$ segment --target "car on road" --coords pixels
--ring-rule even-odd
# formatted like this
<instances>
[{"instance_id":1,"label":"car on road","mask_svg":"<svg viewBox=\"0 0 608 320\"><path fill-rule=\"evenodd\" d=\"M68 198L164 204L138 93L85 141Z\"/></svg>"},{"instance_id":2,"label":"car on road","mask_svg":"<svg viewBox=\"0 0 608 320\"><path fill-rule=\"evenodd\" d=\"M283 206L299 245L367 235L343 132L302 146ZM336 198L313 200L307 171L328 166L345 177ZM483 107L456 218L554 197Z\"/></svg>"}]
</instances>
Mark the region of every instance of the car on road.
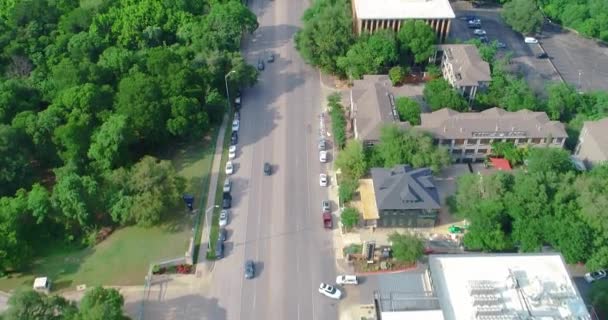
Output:
<instances>
[{"instance_id":1,"label":"car on road","mask_svg":"<svg viewBox=\"0 0 608 320\"><path fill-rule=\"evenodd\" d=\"M477 35L485 35L488 33L483 29L476 29L475 31L474 29L474 34Z\"/></svg>"},{"instance_id":2,"label":"car on road","mask_svg":"<svg viewBox=\"0 0 608 320\"><path fill-rule=\"evenodd\" d=\"M323 151L325 150L319 152L319 161L322 163L326 163L327 161L327 151Z\"/></svg>"},{"instance_id":3,"label":"car on road","mask_svg":"<svg viewBox=\"0 0 608 320\"><path fill-rule=\"evenodd\" d=\"M321 151L325 151L327 147L326 142L326 140L324 139L320 139L318 145L318 149Z\"/></svg>"},{"instance_id":4,"label":"car on road","mask_svg":"<svg viewBox=\"0 0 608 320\"><path fill-rule=\"evenodd\" d=\"M329 230L333 229L333 221L332 216L330 212L323 212L322 215L323 225L325 229L329 229Z\"/></svg>"},{"instance_id":5,"label":"car on road","mask_svg":"<svg viewBox=\"0 0 608 320\"><path fill-rule=\"evenodd\" d=\"M525 43L530 44L537 44L538 42L538 40L536 38L532 37L525 37L524 40Z\"/></svg>"},{"instance_id":6,"label":"car on road","mask_svg":"<svg viewBox=\"0 0 608 320\"><path fill-rule=\"evenodd\" d=\"M219 220L219 225L220 227L224 227L228 224L229 212L230 211L223 209L225 210L221 210Z\"/></svg>"},{"instance_id":7,"label":"car on road","mask_svg":"<svg viewBox=\"0 0 608 320\"><path fill-rule=\"evenodd\" d=\"M231 134L231 145L235 145L238 144L238 133L235 131L234 130Z\"/></svg>"},{"instance_id":8,"label":"car on road","mask_svg":"<svg viewBox=\"0 0 608 320\"><path fill-rule=\"evenodd\" d=\"M320 174L319 178L320 186L325 187L328 185L328 178L326 174Z\"/></svg>"},{"instance_id":9,"label":"car on road","mask_svg":"<svg viewBox=\"0 0 608 320\"><path fill-rule=\"evenodd\" d=\"M223 242L226 241L227 237L227 232L225 228L220 228L219 231L218 236L218 240Z\"/></svg>"},{"instance_id":10,"label":"car on road","mask_svg":"<svg viewBox=\"0 0 608 320\"><path fill-rule=\"evenodd\" d=\"M465 18L466 21L479 20L477 16L473 15L466 15Z\"/></svg>"},{"instance_id":11,"label":"car on road","mask_svg":"<svg viewBox=\"0 0 608 320\"><path fill-rule=\"evenodd\" d=\"M226 178L224 183L223 186L223 192L225 192L229 193L231 190L231 183L232 185L230 178Z\"/></svg>"},{"instance_id":12,"label":"car on road","mask_svg":"<svg viewBox=\"0 0 608 320\"><path fill-rule=\"evenodd\" d=\"M232 162L233 161L228 161L227 163L226 161L225 171L226 175L232 175L234 172L234 166Z\"/></svg>"},{"instance_id":13,"label":"car on road","mask_svg":"<svg viewBox=\"0 0 608 320\"><path fill-rule=\"evenodd\" d=\"M263 71L265 67L264 61L261 59L258 60L257 68L259 71Z\"/></svg>"},{"instance_id":14,"label":"car on road","mask_svg":"<svg viewBox=\"0 0 608 320\"><path fill-rule=\"evenodd\" d=\"M264 165L263 170L265 175L270 176L272 173L272 168L270 164L271 163L265 162Z\"/></svg>"},{"instance_id":15,"label":"car on road","mask_svg":"<svg viewBox=\"0 0 608 320\"><path fill-rule=\"evenodd\" d=\"M245 278L248 279L252 279L255 275L255 265L253 261L251 260L247 260L245 263Z\"/></svg>"},{"instance_id":16,"label":"car on road","mask_svg":"<svg viewBox=\"0 0 608 320\"><path fill-rule=\"evenodd\" d=\"M224 196L222 202L222 209L229 209L231 208L231 204L232 198L229 193L224 193Z\"/></svg>"},{"instance_id":17,"label":"car on road","mask_svg":"<svg viewBox=\"0 0 608 320\"><path fill-rule=\"evenodd\" d=\"M234 119L232 123L232 131L235 132L239 131L240 125L240 121L236 119Z\"/></svg>"},{"instance_id":18,"label":"car on road","mask_svg":"<svg viewBox=\"0 0 608 320\"><path fill-rule=\"evenodd\" d=\"M548 54L546 53L540 53L536 55L536 58L539 59L544 59L549 58Z\"/></svg>"},{"instance_id":19,"label":"car on road","mask_svg":"<svg viewBox=\"0 0 608 320\"><path fill-rule=\"evenodd\" d=\"M274 53L270 52L269 52L267 56L266 62L267 61L269 63L273 63L275 59Z\"/></svg>"},{"instance_id":20,"label":"car on road","mask_svg":"<svg viewBox=\"0 0 608 320\"><path fill-rule=\"evenodd\" d=\"M589 283L603 279L607 278L608 274L608 269L601 269L599 270L587 273L584 276L585 280Z\"/></svg>"},{"instance_id":21,"label":"car on road","mask_svg":"<svg viewBox=\"0 0 608 320\"><path fill-rule=\"evenodd\" d=\"M228 155L230 160L235 159L236 157L236 145L233 145L229 147L229 151Z\"/></svg>"},{"instance_id":22,"label":"car on road","mask_svg":"<svg viewBox=\"0 0 608 320\"><path fill-rule=\"evenodd\" d=\"M341 291L335 287L325 283L321 283L318 290L319 292L320 293L328 297L333 299L337 299L337 300L341 298Z\"/></svg>"},{"instance_id":23,"label":"car on road","mask_svg":"<svg viewBox=\"0 0 608 320\"><path fill-rule=\"evenodd\" d=\"M323 200L322 203L322 212L331 212L331 205L329 200Z\"/></svg>"},{"instance_id":24,"label":"car on road","mask_svg":"<svg viewBox=\"0 0 608 320\"><path fill-rule=\"evenodd\" d=\"M216 249L215 256L218 260L223 258L224 254L224 242L218 240L216 245Z\"/></svg>"},{"instance_id":25,"label":"car on road","mask_svg":"<svg viewBox=\"0 0 608 320\"><path fill-rule=\"evenodd\" d=\"M358 284L358 280L356 275L338 275L336 279L336 284L340 285L344 285L349 284L356 285Z\"/></svg>"},{"instance_id":26,"label":"car on road","mask_svg":"<svg viewBox=\"0 0 608 320\"><path fill-rule=\"evenodd\" d=\"M238 110L234 112L234 119L236 119L240 121L240 110L239 112Z\"/></svg>"},{"instance_id":27,"label":"car on road","mask_svg":"<svg viewBox=\"0 0 608 320\"><path fill-rule=\"evenodd\" d=\"M497 42L497 48L504 49L507 47L505 43L501 42Z\"/></svg>"},{"instance_id":28,"label":"car on road","mask_svg":"<svg viewBox=\"0 0 608 320\"><path fill-rule=\"evenodd\" d=\"M235 109L238 110L241 108L241 91L239 90L237 90L235 99L234 100Z\"/></svg>"},{"instance_id":29,"label":"car on road","mask_svg":"<svg viewBox=\"0 0 608 320\"><path fill-rule=\"evenodd\" d=\"M479 36L478 39L483 43L489 43L489 40L487 36Z\"/></svg>"}]
</instances>

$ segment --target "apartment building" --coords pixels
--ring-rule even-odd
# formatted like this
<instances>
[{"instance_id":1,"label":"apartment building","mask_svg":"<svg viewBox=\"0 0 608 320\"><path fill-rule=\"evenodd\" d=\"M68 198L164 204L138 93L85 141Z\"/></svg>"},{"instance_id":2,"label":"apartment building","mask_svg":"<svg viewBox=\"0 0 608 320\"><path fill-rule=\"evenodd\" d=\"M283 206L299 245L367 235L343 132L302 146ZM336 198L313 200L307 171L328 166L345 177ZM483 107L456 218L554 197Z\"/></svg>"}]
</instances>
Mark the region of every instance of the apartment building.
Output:
<instances>
[{"instance_id":1,"label":"apartment building","mask_svg":"<svg viewBox=\"0 0 608 320\"><path fill-rule=\"evenodd\" d=\"M563 148L567 135L564 125L557 121L551 121L544 112L535 112L527 110L522 110L515 112L509 112L499 108L492 108L476 113L462 113L445 108L434 112L421 114L421 125L415 128L431 133L435 138L437 143L448 148L455 162L468 162L483 161L491 152L491 144L498 141L511 142L518 146L542 146Z\"/></svg>"},{"instance_id":2,"label":"apartment building","mask_svg":"<svg viewBox=\"0 0 608 320\"><path fill-rule=\"evenodd\" d=\"M455 16L451 6L449 0L352 0L353 29L357 35L365 32L372 33L379 29L391 29L395 31L399 31L402 25L409 20L420 20L424 21L436 31L439 41L444 42L449 34L451 21Z\"/></svg>"},{"instance_id":3,"label":"apartment building","mask_svg":"<svg viewBox=\"0 0 608 320\"><path fill-rule=\"evenodd\" d=\"M477 49L474 45L464 44L456 44L454 45L441 45L437 46L437 54L441 59L441 67L443 78L447 80L456 90L470 102L474 99L478 91L484 90L489 86L491 79L490 67L488 63L482 59Z\"/></svg>"},{"instance_id":4,"label":"apartment building","mask_svg":"<svg viewBox=\"0 0 608 320\"><path fill-rule=\"evenodd\" d=\"M579 137L579 141L575 150L574 156L583 161L586 167L590 168L601 163L604 163L608 161L608 117L597 121L585 121Z\"/></svg>"}]
</instances>

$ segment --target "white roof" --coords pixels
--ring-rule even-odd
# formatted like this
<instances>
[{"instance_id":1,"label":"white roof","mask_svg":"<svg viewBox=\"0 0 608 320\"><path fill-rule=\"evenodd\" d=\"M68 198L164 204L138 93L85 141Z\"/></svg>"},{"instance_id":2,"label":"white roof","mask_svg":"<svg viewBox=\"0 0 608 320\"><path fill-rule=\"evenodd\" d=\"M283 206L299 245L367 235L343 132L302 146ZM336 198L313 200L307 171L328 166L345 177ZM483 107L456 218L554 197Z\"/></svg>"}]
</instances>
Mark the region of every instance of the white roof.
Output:
<instances>
[{"instance_id":1,"label":"white roof","mask_svg":"<svg viewBox=\"0 0 608 320\"><path fill-rule=\"evenodd\" d=\"M362 19L436 19L441 18L454 19L455 15L448 0L353 0L355 3L355 9L357 18Z\"/></svg>"},{"instance_id":2,"label":"white roof","mask_svg":"<svg viewBox=\"0 0 608 320\"><path fill-rule=\"evenodd\" d=\"M556 319L569 315L577 319L591 319L585 305L571 279L560 254L494 254L490 255L431 255L429 259L429 267L433 285L446 320L467 319L475 319L478 315L497 316L506 319L522 319L527 318L526 304L532 315L539 318Z\"/></svg>"},{"instance_id":3,"label":"white roof","mask_svg":"<svg viewBox=\"0 0 608 320\"><path fill-rule=\"evenodd\" d=\"M411 311L389 312L382 312L381 317L382 320L405 320L403 319L412 320L444 320L442 310L417 310L415 311Z\"/></svg>"},{"instance_id":4,"label":"white roof","mask_svg":"<svg viewBox=\"0 0 608 320\"><path fill-rule=\"evenodd\" d=\"M47 284L48 278L46 277L37 277L39 278L35 278L33 286L33 288L37 289L38 288L45 288Z\"/></svg>"}]
</instances>

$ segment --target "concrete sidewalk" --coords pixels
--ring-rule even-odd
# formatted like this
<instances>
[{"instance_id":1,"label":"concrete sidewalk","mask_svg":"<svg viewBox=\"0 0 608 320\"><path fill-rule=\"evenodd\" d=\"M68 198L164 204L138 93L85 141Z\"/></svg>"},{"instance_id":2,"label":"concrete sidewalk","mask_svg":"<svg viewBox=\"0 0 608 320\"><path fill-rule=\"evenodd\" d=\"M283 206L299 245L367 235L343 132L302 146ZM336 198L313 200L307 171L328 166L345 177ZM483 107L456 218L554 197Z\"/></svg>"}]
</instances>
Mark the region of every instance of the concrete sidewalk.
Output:
<instances>
[{"instance_id":1,"label":"concrete sidewalk","mask_svg":"<svg viewBox=\"0 0 608 320\"><path fill-rule=\"evenodd\" d=\"M201 227L201 240L199 248L198 259L196 266L196 277L200 277L209 271L210 262L206 260L206 254L209 240L210 228L212 221L213 210L208 210L215 205L215 199L219 174L223 151L225 132L228 124L229 114L226 113L219 128L218 133L211 171L211 178L209 181L209 185L207 199L205 207L200 209L204 215L203 219L203 223Z\"/></svg>"}]
</instances>

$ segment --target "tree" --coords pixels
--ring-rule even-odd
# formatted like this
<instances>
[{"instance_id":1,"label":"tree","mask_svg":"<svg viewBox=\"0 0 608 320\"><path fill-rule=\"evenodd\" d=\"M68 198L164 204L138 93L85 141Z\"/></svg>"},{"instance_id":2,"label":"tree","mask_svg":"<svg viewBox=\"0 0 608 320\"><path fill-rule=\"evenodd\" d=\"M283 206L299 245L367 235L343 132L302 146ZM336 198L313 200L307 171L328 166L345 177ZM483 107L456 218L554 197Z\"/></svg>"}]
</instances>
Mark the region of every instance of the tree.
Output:
<instances>
[{"instance_id":1,"label":"tree","mask_svg":"<svg viewBox=\"0 0 608 320\"><path fill-rule=\"evenodd\" d=\"M577 178L575 184L576 189L578 192L577 202L581 209L581 217L589 226L600 234L603 241L608 240L608 211L605 210L608 206L608 194L604 191L608 189L608 163L595 167L588 173ZM608 258L608 249L605 256ZM608 263L608 259L605 261Z\"/></svg>"},{"instance_id":2,"label":"tree","mask_svg":"<svg viewBox=\"0 0 608 320\"><path fill-rule=\"evenodd\" d=\"M596 310L602 314L608 314L608 281L596 281L591 285L591 289L589 293L589 298L592 304L596 309Z\"/></svg>"},{"instance_id":3,"label":"tree","mask_svg":"<svg viewBox=\"0 0 608 320\"><path fill-rule=\"evenodd\" d=\"M41 98L40 92L24 80L18 79L8 79L8 80L0 82L0 124L6 124L10 123L16 114L25 111L32 111L38 108Z\"/></svg>"},{"instance_id":4,"label":"tree","mask_svg":"<svg viewBox=\"0 0 608 320\"><path fill-rule=\"evenodd\" d=\"M346 120L344 115L344 111L343 107L340 102L341 96L337 93L329 96L328 99L329 114L331 119L331 126L334 139L336 146L340 149L344 148L346 141Z\"/></svg>"},{"instance_id":5,"label":"tree","mask_svg":"<svg viewBox=\"0 0 608 320\"><path fill-rule=\"evenodd\" d=\"M349 230L353 228L358 225L359 219L359 212L354 208L348 207L343 210L340 216L341 220L342 223L347 230Z\"/></svg>"},{"instance_id":6,"label":"tree","mask_svg":"<svg viewBox=\"0 0 608 320\"><path fill-rule=\"evenodd\" d=\"M341 180L339 187L338 194L339 192L339 198L342 204L351 201L355 194L358 188L358 180L347 178Z\"/></svg>"},{"instance_id":7,"label":"tree","mask_svg":"<svg viewBox=\"0 0 608 320\"><path fill-rule=\"evenodd\" d=\"M371 35L364 35L360 37L354 45L350 47L345 56L338 58L337 63L338 67L343 71L343 73L354 79L360 79L366 74L376 74L386 72L387 69L397 61L398 57L397 43L394 34L392 30L380 30Z\"/></svg>"},{"instance_id":8,"label":"tree","mask_svg":"<svg viewBox=\"0 0 608 320\"><path fill-rule=\"evenodd\" d=\"M80 303L78 315L74 320L125 320L130 318L123 315L124 298L117 290L112 288L108 289L98 286L86 292L86 293Z\"/></svg>"},{"instance_id":9,"label":"tree","mask_svg":"<svg viewBox=\"0 0 608 320\"><path fill-rule=\"evenodd\" d=\"M408 121L412 125L420 125L421 121L420 118L421 108L418 102L411 98L407 97L398 97L395 102L397 111L399 115L401 121Z\"/></svg>"},{"instance_id":10,"label":"tree","mask_svg":"<svg viewBox=\"0 0 608 320\"><path fill-rule=\"evenodd\" d=\"M400 85L403 80L405 76L407 76L408 70L400 66L395 66L390 69L388 74L389 78L390 79L393 86L397 86Z\"/></svg>"},{"instance_id":11,"label":"tree","mask_svg":"<svg viewBox=\"0 0 608 320\"><path fill-rule=\"evenodd\" d=\"M204 16L202 26L202 31L195 34L200 37L201 45L208 50L231 51L238 51L240 48L240 44L243 34L254 32L258 27L257 16L241 1L227 1L225 2L218 2L211 5L211 9L208 14Z\"/></svg>"},{"instance_id":12,"label":"tree","mask_svg":"<svg viewBox=\"0 0 608 320\"><path fill-rule=\"evenodd\" d=\"M99 201L98 197L99 193L99 186L96 180L89 176L80 176L69 168L56 169L57 182L53 189L51 200L54 209L63 214L63 223L66 229L71 232L68 236L78 235L81 230L86 230L91 227L94 220L95 209L98 208Z\"/></svg>"},{"instance_id":13,"label":"tree","mask_svg":"<svg viewBox=\"0 0 608 320\"><path fill-rule=\"evenodd\" d=\"M581 107L582 102L580 96L574 87L565 83L557 83L547 86L547 92L548 96L547 101L547 113L552 120L558 120L564 122L570 121Z\"/></svg>"},{"instance_id":14,"label":"tree","mask_svg":"<svg viewBox=\"0 0 608 320\"><path fill-rule=\"evenodd\" d=\"M507 110L512 112L525 109L530 110L537 110L540 104L533 92L524 79L512 79L505 87L501 88L497 85L496 89L502 91L502 97L499 98L499 106Z\"/></svg>"},{"instance_id":15,"label":"tree","mask_svg":"<svg viewBox=\"0 0 608 320\"><path fill-rule=\"evenodd\" d=\"M390 242L393 253L393 257L397 260L402 262L415 263L423 255L424 251L424 242L419 236L406 233L402 234L395 232L390 234L388 238Z\"/></svg>"},{"instance_id":16,"label":"tree","mask_svg":"<svg viewBox=\"0 0 608 320\"><path fill-rule=\"evenodd\" d=\"M54 320L69 319L77 313L77 308L75 304L59 296L50 296L31 290L21 290L10 296L8 303L8 308L4 314L4 320Z\"/></svg>"},{"instance_id":17,"label":"tree","mask_svg":"<svg viewBox=\"0 0 608 320\"><path fill-rule=\"evenodd\" d=\"M431 80L427 83L423 91L424 99L434 112L435 111L444 108L449 108L458 111L465 111L468 107L466 100L454 89L451 86L446 80L441 78Z\"/></svg>"},{"instance_id":18,"label":"tree","mask_svg":"<svg viewBox=\"0 0 608 320\"><path fill-rule=\"evenodd\" d=\"M422 63L427 61L433 54L435 50L435 45L437 41L437 36L434 30L426 23L420 20L410 20L405 23L399 31L397 36L402 54L410 54L413 56L415 63Z\"/></svg>"},{"instance_id":19,"label":"tree","mask_svg":"<svg viewBox=\"0 0 608 320\"><path fill-rule=\"evenodd\" d=\"M22 147L24 139L20 132L7 125L0 124L0 196L5 195L9 195L13 193L20 187L28 187L32 176L32 172L30 164L29 156L26 149Z\"/></svg>"},{"instance_id":20,"label":"tree","mask_svg":"<svg viewBox=\"0 0 608 320\"><path fill-rule=\"evenodd\" d=\"M492 150L492 154L496 156L504 158L510 162L510 164L515 165L523 163L524 157L523 157L527 150L523 148L519 148L512 142L495 141L491 143Z\"/></svg>"},{"instance_id":21,"label":"tree","mask_svg":"<svg viewBox=\"0 0 608 320\"><path fill-rule=\"evenodd\" d=\"M530 149L527 161L528 172L533 173L547 173L549 172L562 173L573 170L574 168L568 151L558 148L545 147L547 148L534 148ZM551 144L551 141L547 142Z\"/></svg>"},{"instance_id":22,"label":"tree","mask_svg":"<svg viewBox=\"0 0 608 320\"><path fill-rule=\"evenodd\" d=\"M351 16L350 3L345 0L322 0L313 2L310 8L306 10L302 18L303 26L295 35L295 41L296 47L303 59L308 63L319 68L323 71L329 73L340 73L341 71L337 63L338 58L345 55L354 41L354 36L352 30L352 20Z\"/></svg>"},{"instance_id":23,"label":"tree","mask_svg":"<svg viewBox=\"0 0 608 320\"><path fill-rule=\"evenodd\" d=\"M482 43L481 40L477 39L472 39L467 42L476 46L480 55L483 60L489 63L493 63L497 52L498 50L498 41L495 40L490 43Z\"/></svg>"},{"instance_id":24,"label":"tree","mask_svg":"<svg viewBox=\"0 0 608 320\"><path fill-rule=\"evenodd\" d=\"M506 23L510 25L515 31L525 34L531 34L538 32L544 20L543 16L535 2L526 0L512 0L503 6L502 16Z\"/></svg>"},{"instance_id":25,"label":"tree","mask_svg":"<svg viewBox=\"0 0 608 320\"><path fill-rule=\"evenodd\" d=\"M342 151L338 153L336 160L336 165L341 171L344 176L357 180L363 176L367 170L367 164L365 158L363 146L361 142L357 140L349 140L345 147Z\"/></svg>"},{"instance_id":26,"label":"tree","mask_svg":"<svg viewBox=\"0 0 608 320\"><path fill-rule=\"evenodd\" d=\"M128 152L127 148L133 137L131 136L132 132L128 125L127 117L123 115L111 115L93 135L89 149L87 154L90 159L95 161L96 165L103 170L108 170L112 169L117 165L124 164L128 157Z\"/></svg>"},{"instance_id":27,"label":"tree","mask_svg":"<svg viewBox=\"0 0 608 320\"><path fill-rule=\"evenodd\" d=\"M512 244L509 235L505 230L509 222L508 217L504 212L504 207L500 200L484 199L474 205L475 211L469 213L468 217L469 225L468 231L464 237L464 243L467 248L489 251L500 251L511 248Z\"/></svg>"}]
</instances>

